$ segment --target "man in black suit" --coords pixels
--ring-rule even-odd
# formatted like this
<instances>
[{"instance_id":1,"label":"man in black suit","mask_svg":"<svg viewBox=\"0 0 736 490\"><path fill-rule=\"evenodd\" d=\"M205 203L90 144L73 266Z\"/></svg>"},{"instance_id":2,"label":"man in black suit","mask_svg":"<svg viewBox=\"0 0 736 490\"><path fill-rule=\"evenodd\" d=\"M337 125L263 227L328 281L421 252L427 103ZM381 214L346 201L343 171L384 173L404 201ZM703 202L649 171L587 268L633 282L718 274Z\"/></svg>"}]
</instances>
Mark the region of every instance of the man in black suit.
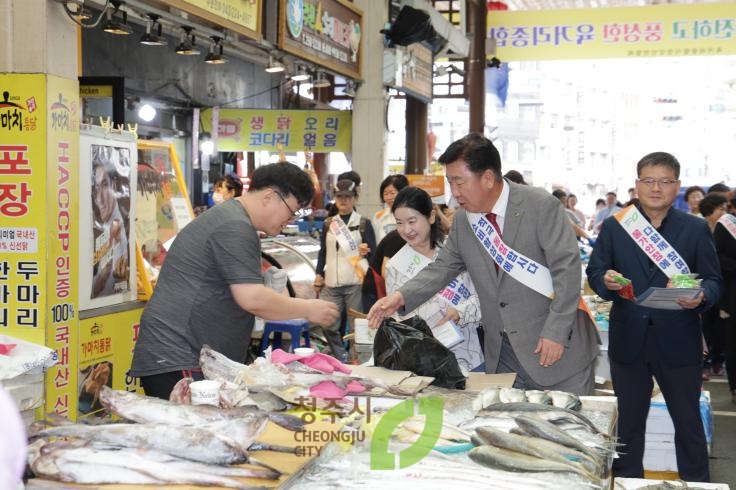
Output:
<instances>
[{"instance_id":1,"label":"man in black suit","mask_svg":"<svg viewBox=\"0 0 736 490\"><path fill-rule=\"evenodd\" d=\"M675 427L675 447L680 478L687 481L709 481L709 473L706 441L699 409L699 399L701 390L702 350L699 314L713 306L721 294L721 276L713 239L705 220L677 210L672 206L680 187L680 165L674 156L662 151L645 156L637 165L636 188L640 204L630 206L604 221L586 271L590 285L602 298L613 301L610 317L609 353L613 386L618 398L619 419L618 428L621 457L613 461L614 476L642 478L646 423L653 387L652 375L662 391ZM674 273L697 273L703 290L694 297L677 298L678 309L656 309L644 307L617 294L624 288L616 279L630 279L634 295L639 296L650 287L666 287Z\"/></svg>"}]
</instances>

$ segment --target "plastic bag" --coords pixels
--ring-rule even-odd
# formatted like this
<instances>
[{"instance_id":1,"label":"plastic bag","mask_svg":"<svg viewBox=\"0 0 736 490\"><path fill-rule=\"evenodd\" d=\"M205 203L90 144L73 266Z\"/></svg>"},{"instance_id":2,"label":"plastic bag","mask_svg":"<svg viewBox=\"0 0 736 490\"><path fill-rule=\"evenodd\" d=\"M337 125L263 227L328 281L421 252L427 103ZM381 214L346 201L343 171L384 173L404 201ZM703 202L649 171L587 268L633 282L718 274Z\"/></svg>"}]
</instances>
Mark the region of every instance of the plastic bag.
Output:
<instances>
[{"instance_id":1,"label":"plastic bag","mask_svg":"<svg viewBox=\"0 0 736 490\"><path fill-rule=\"evenodd\" d=\"M465 389L465 378L460 370L455 354L433 337L431 330L422 318L415 316L409 319L400 322L390 318L385 320L376 334L373 346L375 365L394 370L408 370L417 375L434 377L434 385L447 388L460 389Z\"/></svg>"}]
</instances>

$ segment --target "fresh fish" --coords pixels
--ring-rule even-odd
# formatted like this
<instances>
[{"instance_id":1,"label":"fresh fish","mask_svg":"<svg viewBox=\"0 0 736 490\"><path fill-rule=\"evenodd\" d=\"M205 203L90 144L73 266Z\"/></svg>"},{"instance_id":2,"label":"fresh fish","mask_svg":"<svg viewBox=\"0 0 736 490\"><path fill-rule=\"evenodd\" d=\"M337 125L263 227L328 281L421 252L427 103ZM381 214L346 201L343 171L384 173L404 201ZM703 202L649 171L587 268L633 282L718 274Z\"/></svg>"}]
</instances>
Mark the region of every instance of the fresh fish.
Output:
<instances>
[{"instance_id":1,"label":"fresh fish","mask_svg":"<svg viewBox=\"0 0 736 490\"><path fill-rule=\"evenodd\" d=\"M527 400L531 403L548 405L552 405L553 400L545 391L539 390L526 390L525 395L526 393Z\"/></svg>"},{"instance_id":2,"label":"fresh fish","mask_svg":"<svg viewBox=\"0 0 736 490\"><path fill-rule=\"evenodd\" d=\"M490 445L484 445L473 448L469 452L470 458L477 463L488 467L501 469L518 472L553 472L580 473L572 468L569 464L560 462L541 459L537 457L505 449ZM596 478L590 480L596 484L600 484L600 480Z\"/></svg>"},{"instance_id":3,"label":"fresh fish","mask_svg":"<svg viewBox=\"0 0 736 490\"><path fill-rule=\"evenodd\" d=\"M552 400L552 406L564 408L569 409L575 411L579 411L582 407L582 403L580 399L577 395L570 393L561 391L552 390L546 392Z\"/></svg>"},{"instance_id":4,"label":"fresh fish","mask_svg":"<svg viewBox=\"0 0 736 490\"><path fill-rule=\"evenodd\" d=\"M502 416L495 417L493 416L478 416L459 425L460 429L471 432L475 430L479 427L491 427L508 432L513 428L517 426L516 425L512 417Z\"/></svg>"},{"instance_id":5,"label":"fresh fish","mask_svg":"<svg viewBox=\"0 0 736 490\"><path fill-rule=\"evenodd\" d=\"M125 424L91 425L74 424L45 429L34 435L42 437L75 437L86 440L100 442L119 447L144 447L189 460L212 464L236 464L248 462L248 453L227 438L218 436L215 432L198 427L181 427L156 424Z\"/></svg>"},{"instance_id":6,"label":"fresh fish","mask_svg":"<svg viewBox=\"0 0 736 490\"><path fill-rule=\"evenodd\" d=\"M205 378L218 381L226 381L237 384L236 381L242 375L242 371L248 366L236 362L216 351L207 345L204 345L200 352L200 367Z\"/></svg>"},{"instance_id":7,"label":"fresh fish","mask_svg":"<svg viewBox=\"0 0 736 490\"><path fill-rule=\"evenodd\" d=\"M252 407L235 407L227 409L206 405L181 405L157 398L144 396L131 392L111 389L105 386L101 389L99 399L103 406L122 418L139 423L154 423L183 426L200 425L219 421L237 419L244 419L248 421L260 421L264 415L275 423L291 430L303 430L303 423L297 422L298 418L284 414L275 413L270 414Z\"/></svg>"},{"instance_id":8,"label":"fresh fish","mask_svg":"<svg viewBox=\"0 0 736 490\"><path fill-rule=\"evenodd\" d=\"M204 464L185 460L153 451L138 449L124 449L106 450L98 448L78 447L55 443L43 445L39 453L31 455L36 458L28 462L37 476L68 482L95 484L188 484L212 486L220 486L242 490L248 490L253 488L230 477L253 477L253 470ZM276 474L269 478L278 478Z\"/></svg>"},{"instance_id":9,"label":"fresh fish","mask_svg":"<svg viewBox=\"0 0 736 490\"><path fill-rule=\"evenodd\" d=\"M578 473L588 478L600 472L600 463L587 455L557 443L540 438L514 434L487 427L477 428L476 434L484 443L544 459L568 464Z\"/></svg>"},{"instance_id":10,"label":"fresh fish","mask_svg":"<svg viewBox=\"0 0 736 490\"><path fill-rule=\"evenodd\" d=\"M264 415L259 422L250 423L241 418L197 427L193 426L177 426L162 424L120 424L92 425L74 424L48 428L32 435L40 437L74 437L107 444L118 447L138 448L143 447L181 458L211 464L223 465L244 463L248 461L247 449L265 427L268 419Z\"/></svg>"},{"instance_id":11,"label":"fresh fish","mask_svg":"<svg viewBox=\"0 0 736 490\"><path fill-rule=\"evenodd\" d=\"M468 432L450 424L444 423L443 422L439 436L442 439L449 441L468 442L471 434ZM400 426L416 434L423 434L425 429L425 416L421 415L408 418Z\"/></svg>"},{"instance_id":12,"label":"fresh fish","mask_svg":"<svg viewBox=\"0 0 736 490\"><path fill-rule=\"evenodd\" d=\"M594 424L587 418L578 412L560 407L528 403L501 403L488 406L479 411L477 415L482 416L509 417L514 418L519 415L528 414L532 414L537 417L554 423L561 422L571 422L583 425L594 434L602 434Z\"/></svg>"},{"instance_id":13,"label":"fresh fish","mask_svg":"<svg viewBox=\"0 0 736 490\"><path fill-rule=\"evenodd\" d=\"M507 403L526 402L527 400L524 390L513 388L501 388L499 394L499 398L502 403Z\"/></svg>"},{"instance_id":14,"label":"fresh fish","mask_svg":"<svg viewBox=\"0 0 736 490\"><path fill-rule=\"evenodd\" d=\"M529 435L549 440L577 450L586 454L597 461L601 462L601 455L593 448L587 445L579 439L561 430L551 423L547 421L531 416L526 416L522 415L515 419L518 426ZM599 446L599 449L603 450L603 446Z\"/></svg>"}]
</instances>

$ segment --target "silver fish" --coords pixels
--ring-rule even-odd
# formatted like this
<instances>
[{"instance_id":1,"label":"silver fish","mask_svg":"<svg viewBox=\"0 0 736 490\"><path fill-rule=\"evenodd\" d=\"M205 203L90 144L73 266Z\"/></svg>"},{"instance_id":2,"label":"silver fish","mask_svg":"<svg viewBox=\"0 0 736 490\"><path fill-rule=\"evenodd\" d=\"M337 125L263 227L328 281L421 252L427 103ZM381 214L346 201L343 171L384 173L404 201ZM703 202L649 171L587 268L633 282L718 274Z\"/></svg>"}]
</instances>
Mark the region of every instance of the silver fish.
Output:
<instances>
[{"instance_id":1,"label":"silver fish","mask_svg":"<svg viewBox=\"0 0 736 490\"><path fill-rule=\"evenodd\" d=\"M577 395L571 393L560 391L552 390L547 392L548 396L552 399L552 404L556 407L560 407L568 409L575 411L579 411L582 407L582 403L580 399Z\"/></svg>"},{"instance_id":2,"label":"silver fish","mask_svg":"<svg viewBox=\"0 0 736 490\"><path fill-rule=\"evenodd\" d=\"M541 459L537 457L505 449L490 445L484 445L473 448L469 452L469 457L477 463L485 466L518 472L563 472L581 474L568 464L555 461ZM596 484L600 484L600 480L596 478L590 480Z\"/></svg>"},{"instance_id":3,"label":"silver fish","mask_svg":"<svg viewBox=\"0 0 736 490\"><path fill-rule=\"evenodd\" d=\"M545 391L539 390L526 390L525 395L526 393L527 400L531 403L541 404L548 405L552 405L552 398Z\"/></svg>"},{"instance_id":4,"label":"silver fish","mask_svg":"<svg viewBox=\"0 0 736 490\"><path fill-rule=\"evenodd\" d=\"M516 417L515 421L520 428L529 435L549 440L577 450L586 454L595 460L601 463L602 458L600 453L577 438L561 430L551 423L533 416L522 416Z\"/></svg>"},{"instance_id":5,"label":"silver fish","mask_svg":"<svg viewBox=\"0 0 736 490\"><path fill-rule=\"evenodd\" d=\"M526 402L527 398L524 390L513 388L501 388L499 394L500 401L503 403Z\"/></svg>"},{"instance_id":6,"label":"silver fish","mask_svg":"<svg viewBox=\"0 0 736 490\"><path fill-rule=\"evenodd\" d=\"M517 416L523 414L532 414L539 418L552 422L564 421L577 423L583 425L594 434L602 434L596 426L587 418L578 412L560 407L528 403L501 403L488 406L478 412L477 416L502 416L515 418Z\"/></svg>"},{"instance_id":7,"label":"silver fish","mask_svg":"<svg viewBox=\"0 0 736 490\"><path fill-rule=\"evenodd\" d=\"M189 484L227 487L242 490L248 490L253 488L230 477L247 477L251 475L251 470L210 465L184 460L153 451L137 449L126 449L106 450L97 448L66 446L62 444L52 443L43 446L39 452L32 455L35 459L29 461L29 465L37 476L68 482L87 484Z\"/></svg>"},{"instance_id":8,"label":"silver fish","mask_svg":"<svg viewBox=\"0 0 736 490\"><path fill-rule=\"evenodd\" d=\"M508 433L488 427L481 427L476 430L476 434L484 443L541 458L568 464L578 473L588 478L600 472L600 463L589 456L560 444L545 439L512 433Z\"/></svg>"},{"instance_id":9,"label":"silver fish","mask_svg":"<svg viewBox=\"0 0 736 490\"><path fill-rule=\"evenodd\" d=\"M47 428L33 435L41 437L74 437L104 443L118 447L127 447L132 448L143 447L182 458L210 464L237 464L247 462L248 458L247 449L265 428L269 418L264 415L248 419L235 419L211 423L200 426L176 426L156 423L95 425L73 424Z\"/></svg>"}]
</instances>

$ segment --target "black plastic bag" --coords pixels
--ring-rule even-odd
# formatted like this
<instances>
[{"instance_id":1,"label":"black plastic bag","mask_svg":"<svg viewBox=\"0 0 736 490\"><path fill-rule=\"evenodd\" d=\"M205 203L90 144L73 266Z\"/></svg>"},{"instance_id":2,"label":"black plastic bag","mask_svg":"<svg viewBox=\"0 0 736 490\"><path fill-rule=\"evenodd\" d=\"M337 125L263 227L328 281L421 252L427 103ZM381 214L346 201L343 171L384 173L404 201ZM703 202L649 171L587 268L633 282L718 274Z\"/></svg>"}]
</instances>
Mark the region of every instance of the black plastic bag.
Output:
<instances>
[{"instance_id":1,"label":"black plastic bag","mask_svg":"<svg viewBox=\"0 0 736 490\"><path fill-rule=\"evenodd\" d=\"M375 365L394 370L408 370L417 375L434 377L434 385L447 388L458 389L465 389L465 378L460 369L454 353L435 338L426 322L417 315L401 322L395 320L391 318L385 320L377 332L374 341L373 348Z\"/></svg>"}]
</instances>

